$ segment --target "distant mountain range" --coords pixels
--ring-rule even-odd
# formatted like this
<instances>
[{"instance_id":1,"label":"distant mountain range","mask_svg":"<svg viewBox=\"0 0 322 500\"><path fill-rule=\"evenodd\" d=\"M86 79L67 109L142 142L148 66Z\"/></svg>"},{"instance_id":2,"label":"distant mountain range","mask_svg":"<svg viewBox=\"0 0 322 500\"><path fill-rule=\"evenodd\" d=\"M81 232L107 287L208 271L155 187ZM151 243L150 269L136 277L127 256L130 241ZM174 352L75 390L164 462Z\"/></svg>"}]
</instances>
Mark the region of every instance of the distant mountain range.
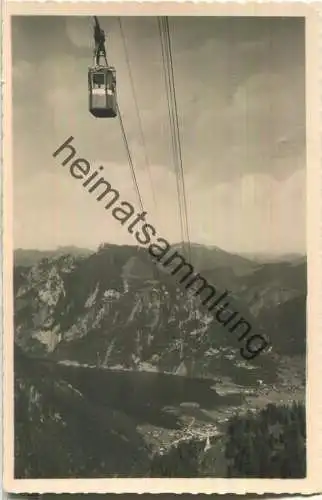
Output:
<instances>
[{"instance_id":1,"label":"distant mountain range","mask_svg":"<svg viewBox=\"0 0 322 500\"><path fill-rule=\"evenodd\" d=\"M297 253L289 253L280 255L265 253L231 253L223 250L215 246L207 246L195 243L191 245L192 253L191 263L197 267L213 269L214 259L217 265L224 264L234 258L245 264L250 261L254 263L261 263L305 261L307 256ZM73 246L61 246L55 249L42 250L18 248L14 250L14 255L15 265L29 266L38 263L41 259L57 257L68 254L75 256L88 256L96 252L87 248L82 248ZM184 244L176 243L172 245L173 249L182 250ZM116 245L110 244L105 246L115 247Z\"/></svg>"},{"instance_id":2,"label":"distant mountain range","mask_svg":"<svg viewBox=\"0 0 322 500\"><path fill-rule=\"evenodd\" d=\"M44 258L53 258L68 254L72 255L76 257L81 256L88 256L94 252L88 249L81 248L74 246L62 246L52 250L46 250L26 249L18 248L14 250L14 259L15 265L24 266L31 266L36 264Z\"/></svg>"},{"instance_id":3,"label":"distant mountain range","mask_svg":"<svg viewBox=\"0 0 322 500\"><path fill-rule=\"evenodd\" d=\"M166 407L179 407L181 403L192 401L207 409L229 405L236 409L242 402L241 390L259 388L259 382L272 385L279 383L280 359L300 357L305 365L306 339L306 260L296 258L292 261L261 263L211 247L192 245L191 260L196 270L220 291L228 290L230 305L252 323L254 333L267 335L272 347L251 361L241 359L237 338L212 318L196 297L190 295L176 282L176 277L165 273L153 261L145 249L107 244L100 247L97 252L66 246L50 253L16 249L14 273L15 393L15 464L17 477L72 477L147 476L153 452L150 441L164 429L169 429L169 441L174 440L171 433L182 427L177 415L166 411ZM240 393L219 395L215 388L226 380L232 381ZM212 419L198 410L194 411L202 421ZM52 460L48 460L50 446Z\"/></svg>"},{"instance_id":4,"label":"distant mountain range","mask_svg":"<svg viewBox=\"0 0 322 500\"><path fill-rule=\"evenodd\" d=\"M209 315L194 297L189 297L176 282L176 277L165 274L152 261L146 250L128 246L105 245L98 252L85 254L83 250L68 247L68 255L64 254L64 249L58 249L56 253L45 257L35 265L26 268L27 259L22 259L21 251L16 253L15 280L15 323L16 341L25 350L53 356L57 359L67 359L90 364L100 363L105 365L118 364L134 367L143 363L150 363L158 369L175 371L183 364L194 364L193 373L203 373L212 358L208 350L225 348L235 350L237 346L234 338L228 338L227 332L220 324L210 321ZM232 255L217 248L210 248L194 245L191 250L191 259L196 269L219 290L229 290L231 303L237 311L251 319L255 331L267 334L276 353L282 349L284 353L305 352L306 261L301 261L260 264L236 255Z\"/></svg>"},{"instance_id":5,"label":"distant mountain range","mask_svg":"<svg viewBox=\"0 0 322 500\"><path fill-rule=\"evenodd\" d=\"M261 263L278 262L285 262L304 261L306 258L305 254L299 253L289 253L281 254L262 252L257 253L245 252L241 252L240 255L251 260Z\"/></svg>"}]
</instances>

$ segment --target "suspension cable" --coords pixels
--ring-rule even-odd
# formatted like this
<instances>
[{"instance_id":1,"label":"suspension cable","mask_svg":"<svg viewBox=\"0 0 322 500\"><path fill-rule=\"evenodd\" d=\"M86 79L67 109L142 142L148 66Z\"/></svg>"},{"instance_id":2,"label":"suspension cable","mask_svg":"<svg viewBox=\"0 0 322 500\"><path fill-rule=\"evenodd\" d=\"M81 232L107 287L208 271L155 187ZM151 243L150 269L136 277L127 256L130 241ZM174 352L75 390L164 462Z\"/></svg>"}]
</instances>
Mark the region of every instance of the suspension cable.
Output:
<instances>
[{"instance_id":1,"label":"suspension cable","mask_svg":"<svg viewBox=\"0 0 322 500\"><path fill-rule=\"evenodd\" d=\"M191 248L189 234L189 229L187 213L187 206L182 157L177 105L175 89L174 75L172 55L168 18L166 17L157 20L160 33L162 56L165 74L168 107L172 140L172 144L174 156L174 162L176 171L177 191L178 195L181 230L183 238L183 245L187 244L188 255L190 259Z\"/></svg>"},{"instance_id":2,"label":"suspension cable","mask_svg":"<svg viewBox=\"0 0 322 500\"><path fill-rule=\"evenodd\" d=\"M171 85L169 79L169 74L166 67L166 40L164 40L163 33L162 18L158 18L158 25L160 37L162 57L163 61L165 81L166 93L167 98L168 112L170 124L170 129L174 161L176 177L176 187L179 205L179 212L181 235L181 239L184 240L184 229L183 222L182 207L180 201L180 189L179 180L177 172L176 160L177 156L177 146L176 142L175 137L172 131L174 130L174 123L173 110L171 106Z\"/></svg>"},{"instance_id":3,"label":"suspension cable","mask_svg":"<svg viewBox=\"0 0 322 500\"><path fill-rule=\"evenodd\" d=\"M118 104L117 105L117 111L119 119L122 135L123 141L126 149L127 155L134 184L137 195L141 210L144 211L142 199L140 192L139 187L136 176L135 171L134 165L132 159L131 153L129 147L123 123L122 117Z\"/></svg>"},{"instance_id":4,"label":"suspension cable","mask_svg":"<svg viewBox=\"0 0 322 500\"><path fill-rule=\"evenodd\" d=\"M144 150L144 155L146 168L148 172L152 195L155 209L157 213L157 208L156 197L149 160L147 152L147 148L143 130L143 127L140 113L136 95L133 76L132 73L129 55L121 19L122 18L118 17L119 26L124 48L126 62L128 67L128 71L134 100L137 117L138 118L139 130L141 138L141 142Z\"/></svg>"},{"instance_id":5,"label":"suspension cable","mask_svg":"<svg viewBox=\"0 0 322 500\"><path fill-rule=\"evenodd\" d=\"M117 115L118 115L122 136L126 151L133 181L141 210L144 211L142 199L139 188L138 182L136 177L135 170L126 134L124 127L121 113L119 108L118 103L116 103ZM108 66L105 45L105 33L101 28L97 17L93 15L94 19L94 30L95 48L94 52L96 59L96 63L100 62L98 59L100 55L104 55L106 66Z\"/></svg>"},{"instance_id":6,"label":"suspension cable","mask_svg":"<svg viewBox=\"0 0 322 500\"><path fill-rule=\"evenodd\" d=\"M187 208L186 191L185 186L183 165L180 135L178 115L177 102L176 97L174 76L173 63L171 44L171 39L169 29L168 17L165 17L164 21L166 34L167 38L170 68L171 71L170 76L172 90L174 109L174 117L177 142L178 148L177 146L178 153L181 185L182 189L183 209L184 220L185 228L185 234L187 239L188 247L188 254L190 259L190 246L189 229Z\"/></svg>"}]
</instances>

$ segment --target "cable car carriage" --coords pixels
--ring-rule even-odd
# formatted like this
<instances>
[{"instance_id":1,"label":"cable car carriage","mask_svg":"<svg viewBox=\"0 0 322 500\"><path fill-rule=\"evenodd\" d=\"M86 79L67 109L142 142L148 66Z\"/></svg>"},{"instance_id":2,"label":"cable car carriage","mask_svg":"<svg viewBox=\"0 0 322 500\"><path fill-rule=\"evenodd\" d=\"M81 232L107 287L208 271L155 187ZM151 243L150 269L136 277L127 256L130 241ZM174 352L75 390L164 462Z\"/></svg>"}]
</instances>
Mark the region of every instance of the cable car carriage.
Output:
<instances>
[{"instance_id":1,"label":"cable car carriage","mask_svg":"<svg viewBox=\"0 0 322 500\"><path fill-rule=\"evenodd\" d=\"M105 35L104 30L101 29L97 17L94 15L94 38L95 44L93 66L89 68L88 73L89 105L89 112L96 117L102 118L117 117L116 85L116 75L115 68L108 65L105 46ZM104 64L100 65L100 58L104 58Z\"/></svg>"},{"instance_id":2,"label":"cable car carriage","mask_svg":"<svg viewBox=\"0 0 322 500\"><path fill-rule=\"evenodd\" d=\"M93 116L101 118L116 117L117 113L116 86L116 73L114 68L110 66L95 66L88 69L89 97L89 111Z\"/></svg>"}]
</instances>

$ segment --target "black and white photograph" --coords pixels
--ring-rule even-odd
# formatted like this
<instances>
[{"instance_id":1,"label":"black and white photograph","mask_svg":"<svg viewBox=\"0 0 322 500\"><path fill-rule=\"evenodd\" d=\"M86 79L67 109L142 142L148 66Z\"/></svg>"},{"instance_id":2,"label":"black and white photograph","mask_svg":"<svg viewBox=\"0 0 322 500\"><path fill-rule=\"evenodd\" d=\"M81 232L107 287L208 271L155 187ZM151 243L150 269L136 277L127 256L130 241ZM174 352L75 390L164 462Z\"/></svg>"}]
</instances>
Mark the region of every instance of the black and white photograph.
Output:
<instances>
[{"instance_id":1,"label":"black and white photograph","mask_svg":"<svg viewBox=\"0 0 322 500\"><path fill-rule=\"evenodd\" d=\"M316 176L319 160L307 154L315 136L308 134L308 108L314 102L308 76L308 47L313 7L308 15L279 7L281 14L248 10L210 15L169 15L164 12L132 15L109 13L107 8L58 10L39 12L25 7L21 15L17 6L6 21L10 32L10 69L11 169L3 188L11 180L11 225L4 226L7 237L12 231L9 264L12 281L6 292L12 310L5 322L7 390L7 435L8 481L20 492L39 493L79 492L78 481L88 480L89 491L109 492L109 479L123 485L119 491L152 492L187 491L192 478L197 491L214 492L245 492L240 480L256 480L248 491L262 493L287 492L286 479L296 493L314 492L319 466L312 446L314 389L309 413L307 395L314 372L312 356L317 360L315 308L317 288L311 287L310 268L318 250L311 237L314 227L313 199L322 181ZM126 479L141 479L132 489L126 490Z\"/></svg>"}]
</instances>

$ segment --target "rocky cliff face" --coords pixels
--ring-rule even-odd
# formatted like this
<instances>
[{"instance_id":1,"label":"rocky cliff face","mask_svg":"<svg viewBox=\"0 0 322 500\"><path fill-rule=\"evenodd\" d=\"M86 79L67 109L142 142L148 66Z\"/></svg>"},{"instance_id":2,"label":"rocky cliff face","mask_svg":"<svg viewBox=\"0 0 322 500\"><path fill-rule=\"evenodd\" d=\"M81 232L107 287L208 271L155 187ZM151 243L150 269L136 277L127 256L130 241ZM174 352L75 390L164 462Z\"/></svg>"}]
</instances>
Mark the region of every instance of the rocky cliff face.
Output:
<instances>
[{"instance_id":1,"label":"rocky cliff face","mask_svg":"<svg viewBox=\"0 0 322 500\"><path fill-rule=\"evenodd\" d=\"M232 360L239 356L238 340L226 329L201 305L199 300L177 285L176 278L161 273L145 252L129 247L108 247L84 259L65 256L43 260L30 268L17 268L15 279L15 338L18 345L29 354L50 356L57 360L67 360L95 366L121 366L134 369L142 368L184 373L195 376L213 373L224 358ZM281 350L288 354L305 352L305 279L305 265L291 269L289 263L277 269L271 263L269 272L262 266L251 266L242 273L232 267L228 279L223 277L225 273L218 272L218 284L213 273L209 272L210 281L223 290L229 281L231 291L229 298L232 309L250 319L255 333L264 333L271 339L272 347L277 353Z\"/></svg>"},{"instance_id":2,"label":"rocky cliff face","mask_svg":"<svg viewBox=\"0 0 322 500\"><path fill-rule=\"evenodd\" d=\"M217 424L236 408L249 406L243 393L263 385L274 385L277 372L281 366L279 355L305 354L305 263L260 265L215 249L205 251L199 246L195 249L200 273L220 291L229 290L229 307L251 321L254 333L265 333L270 339L272 346L270 351L249 362L241 359L237 339L213 318L197 299L178 286L175 277L163 273L152 261L146 252L132 247L117 247L109 244L90 256L55 255L43 258L32 266L16 265L14 272L15 314L15 473L18 478L73 477L168 476L174 473L172 458L179 467L176 474L194 475L205 446L205 434L199 442L196 432L208 426L217 437ZM192 429L191 439L173 451L173 442L177 442L186 427ZM211 452L222 458L222 444L220 439ZM222 379L232 381L233 391L229 392ZM179 463L178 457L185 453L190 460ZM295 377L288 370L283 378L287 381ZM226 475L218 466L216 458L216 474ZM220 409L220 419L211 413ZM164 445L168 455L164 458Z\"/></svg>"}]
</instances>

